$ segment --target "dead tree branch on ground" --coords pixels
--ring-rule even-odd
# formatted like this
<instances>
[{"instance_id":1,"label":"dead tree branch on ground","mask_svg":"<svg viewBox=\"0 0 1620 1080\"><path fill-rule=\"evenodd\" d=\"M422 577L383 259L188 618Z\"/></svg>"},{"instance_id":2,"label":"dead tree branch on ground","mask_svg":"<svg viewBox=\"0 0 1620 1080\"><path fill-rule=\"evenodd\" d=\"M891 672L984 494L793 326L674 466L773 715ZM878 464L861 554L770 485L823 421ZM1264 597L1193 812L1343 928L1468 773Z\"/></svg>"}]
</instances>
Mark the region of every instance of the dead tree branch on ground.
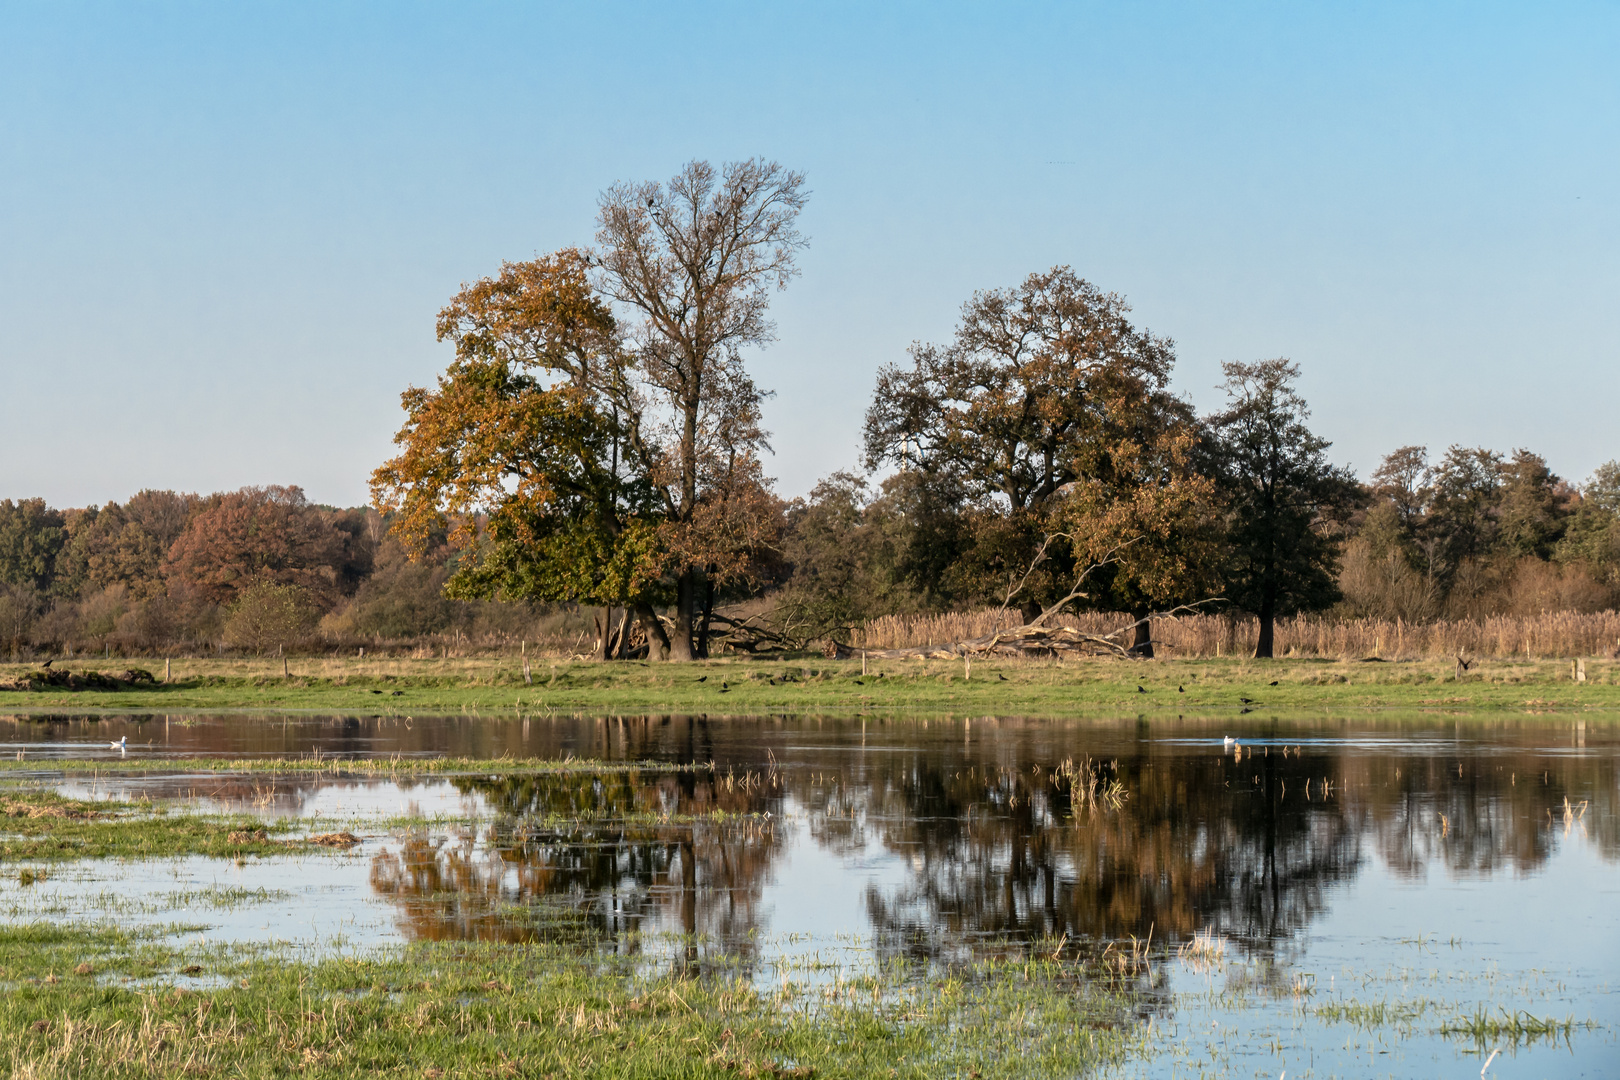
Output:
<instances>
[{"instance_id":1,"label":"dead tree branch on ground","mask_svg":"<svg viewBox=\"0 0 1620 1080\"><path fill-rule=\"evenodd\" d=\"M1065 626L1048 627L1047 622L1076 600L1087 599L1086 586L1093 574L1119 561L1125 549L1143 539L1138 536L1116 546L1078 573L1070 590L1028 623L1002 631L999 620L1045 558L1052 542L1060 538L1073 540L1066 532L1045 535L1031 562L1017 583L1010 586L995 620L996 629L989 635L954 643L885 650L857 649L835 641L830 643L828 654L839 658L862 655L873 658L959 658L965 656L992 656L1110 655L1126 658L1136 655L1131 647L1120 640L1154 619L1174 619L1186 614L1199 614L1204 606L1220 602L1220 598L1211 598L1150 613L1107 635L1088 634Z\"/></svg>"}]
</instances>

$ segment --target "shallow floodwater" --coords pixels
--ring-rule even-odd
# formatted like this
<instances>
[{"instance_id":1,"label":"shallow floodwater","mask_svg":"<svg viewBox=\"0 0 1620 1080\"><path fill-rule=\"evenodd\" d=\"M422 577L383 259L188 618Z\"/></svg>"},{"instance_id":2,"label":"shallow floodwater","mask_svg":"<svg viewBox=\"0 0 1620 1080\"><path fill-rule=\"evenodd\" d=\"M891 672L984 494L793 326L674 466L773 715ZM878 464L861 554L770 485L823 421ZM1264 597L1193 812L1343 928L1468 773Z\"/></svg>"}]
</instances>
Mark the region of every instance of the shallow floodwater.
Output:
<instances>
[{"instance_id":1,"label":"shallow floodwater","mask_svg":"<svg viewBox=\"0 0 1620 1080\"><path fill-rule=\"evenodd\" d=\"M1489 1076L1620 1076L1620 721L1560 717L1272 720L1257 714L1230 721L1136 721L620 718L176 716L0 719L0 751L40 765L19 777L82 797L179 798L206 808L343 822L365 838L353 853L232 862L198 859L68 864L26 887L11 873L0 882L0 917L100 916L185 922L209 938L288 940L313 949L426 939L562 940L645 955L649 962L771 978L824 963L873 963L895 954L953 964L994 952L1080 953L1111 958L1135 984L1158 1051L1128 1076L1475 1076L1495 1048ZM331 757L575 758L648 764L629 770L514 777L438 776L401 781L327 775L196 774L162 769L166 758ZM1482 1011L1497 1019L1530 1016L1575 1022L1550 1038L1445 1032ZM158 766L141 777L59 776L51 757L152 759Z\"/></svg>"}]
</instances>

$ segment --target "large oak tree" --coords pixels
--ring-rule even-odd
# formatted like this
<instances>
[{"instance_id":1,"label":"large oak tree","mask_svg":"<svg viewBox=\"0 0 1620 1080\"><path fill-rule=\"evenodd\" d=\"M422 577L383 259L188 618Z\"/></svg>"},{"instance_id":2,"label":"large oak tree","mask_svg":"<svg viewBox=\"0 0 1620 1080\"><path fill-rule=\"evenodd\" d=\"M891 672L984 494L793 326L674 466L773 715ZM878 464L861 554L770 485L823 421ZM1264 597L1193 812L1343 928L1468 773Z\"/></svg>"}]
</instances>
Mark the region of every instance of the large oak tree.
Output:
<instances>
[{"instance_id":1,"label":"large oak tree","mask_svg":"<svg viewBox=\"0 0 1620 1080\"><path fill-rule=\"evenodd\" d=\"M464 555L447 588L453 596L575 602L632 609L645 630L650 657L687 659L705 652L704 629L716 586L743 577L781 519L781 506L769 492L755 451L763 447L756 391L737 352L744 340L761 341L762 296L753 298L750 321L729 335L709 329L711 351L700 364L647 318L626 334L598 283L611 279L615 256L568 249L540 259L503 266L499 275L464 287L439 316L438 337L455 343L456 357L434 389L412 388L401 398L409 418L396 438L403 451L372 476L374 501L392 518L394 533L419 552L444 525ZM721 287L740 288L736 266L752 256L718 255L723 280L707 283L705 319L725 321L727 305L750 305ZM753 171L727 170L726 191L759 179ZM655 605L676 601L671 634L655 613ZM614 220L612 191L604 199L604 220ZM751 205L739 195L731 212Z\"/></svg>"},{"instance_id":2,"label":"large oak tree","mask_svg":"<svg viewBox=\"0 0 1620 1080\"><path fill-rule=\"evenodd\" d=\"M911 365L884 367L866 421L867 467L890 465L946 478L966 493L978 540L968 560L980 563L983 598L1014 587L1026 622L1069 597L1077 572L1100 562L1107 565L1085 585L1093 606L1138 610L1183 599L1197 587L1205 557L1202 522L1211 486L1193 467L1196 425L1190 407L1168 391L1174 344L1130 323L1128 304L1061 267L1030 275L1017 287L976 293L964 306L954 338L948 345L918 344L911 348ZM1142 651L1152 647L1143 623Z\"/></svg>"}]
</instances>

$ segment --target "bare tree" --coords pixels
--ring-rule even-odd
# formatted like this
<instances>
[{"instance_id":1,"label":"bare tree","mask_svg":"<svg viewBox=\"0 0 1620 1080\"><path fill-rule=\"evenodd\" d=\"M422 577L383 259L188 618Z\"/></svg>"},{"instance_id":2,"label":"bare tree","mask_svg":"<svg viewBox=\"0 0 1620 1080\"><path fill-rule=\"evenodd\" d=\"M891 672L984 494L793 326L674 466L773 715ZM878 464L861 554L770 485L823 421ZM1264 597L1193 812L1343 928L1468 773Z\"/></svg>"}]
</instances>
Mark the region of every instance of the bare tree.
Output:
<instances>
[{"instance_id":1,"label":"bare tree","mask_svg":"<svg viewBox=\"0 0 1620 1080\"><path fill-rule=\"evenodd\" d=\"M774 341L774 325L767 316L770 291L784 288L797 271L795 257L807 242L795 225L808 196L803 175L755 158L716 169L707 162L690 162L666 186L655 182L615 185L602 194L599 204L596 263L600 290L640 318L629 332L639 355L640 374L666 411L662 442L670 448L657 478L669 521L666 543L679 562L673 571L677 597L670 651L673 660L693 659L695 615L706 591L708 566L724 564L723 552L706 553L707 536L749 534L749 527L715 529L714 517L750 513L751 500L732 498L745 478L758 472L758 454L768 447L760 421L761 393L744 367L743 350Z\"/></svg>"}]
</instances>

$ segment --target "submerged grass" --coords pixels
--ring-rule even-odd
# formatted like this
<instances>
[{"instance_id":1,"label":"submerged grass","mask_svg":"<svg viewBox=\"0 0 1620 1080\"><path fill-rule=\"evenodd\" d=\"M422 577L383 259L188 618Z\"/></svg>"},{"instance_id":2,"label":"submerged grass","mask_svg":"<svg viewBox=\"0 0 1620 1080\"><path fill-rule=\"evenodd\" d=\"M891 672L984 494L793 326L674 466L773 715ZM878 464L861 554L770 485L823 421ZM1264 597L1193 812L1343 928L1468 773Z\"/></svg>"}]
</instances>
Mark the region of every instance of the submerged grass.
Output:
<instances>
[{"instance_id":1,"label":"submerged grass","mask_svg":"<svg viewBox=\"0 0 1620 1080\"><path fill-rule=\"evenodd\" d=\"M1329 1001L1315 1007L1313 1011L1318 1018L1329 1023L1347 1023L1367 1030L1387 1026L1395 1026L1410 1030L1412 1025L1435 1007L1434 1003L1426 1000L1364 1002L1352 1000Z\"/></svg>"},{"instance_id":2,"label":"submerged grass","mask_svg":"<svg viewBox=\"0 0 1620 1080\"><path fill-rule=\"evenodd\" d=\"M434 943L297 964L265 947L218 947L202 954L110 929L34 926L0 929L0 1065L13 1077L305 1076L520 1077L1025 1077L1070 1075L1126 1058L1138 1041L1127 998L1077 982L1061 966L981 965L966 977L942 979L902 962L852 977L760 988L742 979L696 979L675 971L649 973L639 961L550 946Z\"/></svg>"},{"instance_id":3,"label":"submerged grass","mask_svg":"<svg viewBox=\"0 0 1620 1080\"><path fill-rule=\"evenodd\" d=\"M1577 1022L1572 1016L1561 1020L1550 1017L1538 1017L1525 1010L1511 1011L1501 1007L1494 1012L1481 1005L1474 1013L1456 1018L1441 1026L1440 1033L1446 1037L1471 1039L1480 1047L1503 1045L1513 1048L1538 1042L1552 1043L1567 1042L1577 1029L1590 1029L1596 1026L1589 1022Z\"/></svg>"},{"instance_id":4,"label":"submerged grass","mask_svg":"<svg viewBox=\"0 0 1620 1080\"><path fill-rule=\"evenodd\" d=\"M124 920L142 919L179 912L194 913L236 912L252 907L289 901L295 898L294 893L277 889L216 886L140 896L121 888L107 888L92 892L61 890L48 885L58 880L52 870L35 865L17 873L16 880L22 888L0 899L0 915L14 922L52 918L59 918L70 922L94 916ZM28 887L42 884L42 890Z\"/></svg>"},{"instance_id":5,"label":"submerged grass","mask_svg":"<svg viewBox=\"0 0 1620 1080\"><path fill-rule=\"evenodd\" d=\"M1288 1055L1308 1053L1319 1070L1335 1048L1351 1055L1388 1052L1390 1047L1418 1037L1473 1044L1458 1048L1460 1055L1517 1050L1534 1046L1573 1049L1575 1035L1604 1030L1596 1021L1542 1016L1522 1007L1535 989L1563 998L1568 989L1563 979L1539 970L1520 973L1507 986L1493 966L1481 971L1448 971L1436 966L1417 971L1405 966L1360 970L1344 965L1336 973L1337 991L1321 983L1314 973L1295 970L1267 959L1233 961L1227 957L1224 943L1206 931L1185 942L1175 954L1184 972L1202 979L1208 989L1203 992L1180 991L1177 1006L1191 1013L1201 1006L1213 1014L1234 1013L1244 1017L1235 1030L1244 1031L1246 1043L1209 1048L1228 1070L1221 1075L1236 1075L1234 1050L1264 1048L1286 1063ZM1343 1042L1303 1021L1354 1030ZM1521 1008L1511 1008L1496 1003L1504 994ZM1432 937L1422 935L1403 944L1425 945ZM1172 1049L1172 1056L1188 1057L1185 1044ZM1376 997L1348 996L1353 991L1378 993ZM1484 1002L1473 998L1481 990L1490 996ZM1413 996L1415 984L1427 992Z\"/></svg>"},{"instance_id":6,"label":"submerged grass","mask_svg":"<svg viewBox=\"0 0 1620 1080\"><path fill-rule=\"evenodd\" d=\"M1308 712L1330 709L1396 708L1486 711L1562 708L1620 709L1620 661L1586 660L1583 682L1575 682L1569 661L1480 660L1460 677L1452 661L1204 658L1158 661L997 659L966 664L955 660L724 659L687 664L569 661L534 668L527 682L519 657L473 659L293 659L284 678L279 660L182 660L172 666L171 681L138 688L70 692L54 689L0 693L0 708L143 709L356 711L382 715L471 710L500 714L593 711L636 713L676 711L726 716L784 711L834 713L889 711L1043 716L1095 712L1141 714L1252 710ZM26 665L0 665L0 680L22 674Z\"/></svg>"},{"instance_id":7,"label":"submerged grass","mask_svg":"<svg viewBox=\"0 0 1620 1080\"><path fill-rule=\"evenodd\" d=\"M142 859L190 855L232 857L323 850L342 850L347 844L294 836L299 826L293 821L268 821L244 815L230 816L167 812L166 807L103 801L89 802L67 799L50 792L0 792L0 862L73 860L87 858L119 858Z\"/></svg>"}]
</instances>

